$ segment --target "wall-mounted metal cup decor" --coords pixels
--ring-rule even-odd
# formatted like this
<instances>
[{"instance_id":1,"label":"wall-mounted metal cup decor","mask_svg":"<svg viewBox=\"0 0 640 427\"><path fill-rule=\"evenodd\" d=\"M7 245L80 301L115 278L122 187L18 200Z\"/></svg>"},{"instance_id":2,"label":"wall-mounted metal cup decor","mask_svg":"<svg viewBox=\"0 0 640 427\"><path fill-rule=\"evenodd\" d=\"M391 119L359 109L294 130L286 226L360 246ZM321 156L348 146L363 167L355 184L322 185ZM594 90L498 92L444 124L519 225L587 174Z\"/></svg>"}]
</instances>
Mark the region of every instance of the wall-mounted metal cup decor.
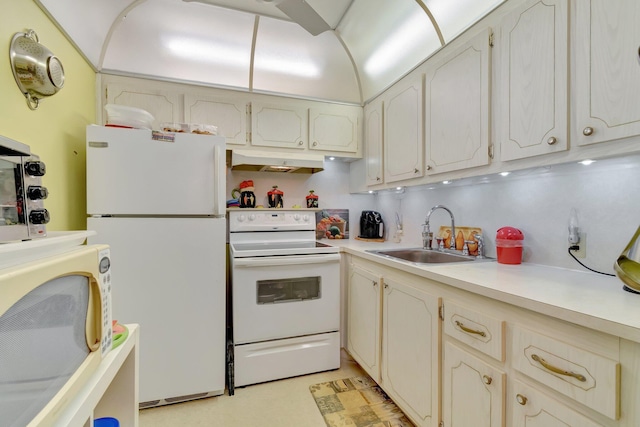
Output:
<instances>
[{"instance_id":1,"label":"wall-mounted metal cup decor","mask_svg":"<svg viewBox=\"0 0 640 427\"><path fill-rule=\"evenodd\" d=\"M55 94L63 87L65 80L63 67L59 59L48 49L39 43L38 35L30 28L27 32L14 34L10 46L10 61L14 77L19 89L26 98L28 107L33 110L37 109L41 99Z\"/></svg>"}]
</instances>

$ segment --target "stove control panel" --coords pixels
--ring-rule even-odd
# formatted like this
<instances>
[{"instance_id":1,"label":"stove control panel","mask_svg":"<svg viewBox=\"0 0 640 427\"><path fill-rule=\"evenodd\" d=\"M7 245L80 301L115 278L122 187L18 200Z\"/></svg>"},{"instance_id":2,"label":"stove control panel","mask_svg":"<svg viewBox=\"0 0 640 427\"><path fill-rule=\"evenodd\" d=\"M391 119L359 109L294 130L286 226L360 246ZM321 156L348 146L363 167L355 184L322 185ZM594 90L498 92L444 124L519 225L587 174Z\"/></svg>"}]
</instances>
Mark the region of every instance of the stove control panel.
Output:
<instances>
[{"instance_id":1,"label":"stove control panel","mask_svg":"<svg viewBox=\"0 0 640 427\"><path fill-rule=\"evenodd\" d=\"M228 211L229 223L229 232L269 231L315 230L316 226L315 211L307 212L299 210L287 211L278 209L274 210Z\"/></svg>"}]
</instances>

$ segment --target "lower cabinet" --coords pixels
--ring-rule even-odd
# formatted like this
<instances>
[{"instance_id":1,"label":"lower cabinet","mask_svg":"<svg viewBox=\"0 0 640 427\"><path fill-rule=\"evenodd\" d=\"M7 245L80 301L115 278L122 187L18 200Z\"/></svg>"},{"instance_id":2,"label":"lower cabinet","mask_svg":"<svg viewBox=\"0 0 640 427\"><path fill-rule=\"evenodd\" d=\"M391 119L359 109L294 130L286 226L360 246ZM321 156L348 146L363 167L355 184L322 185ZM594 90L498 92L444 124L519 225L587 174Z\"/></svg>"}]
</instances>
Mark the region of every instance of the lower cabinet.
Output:
<instances>
[{"instance_id":1,"label":"lower cabinet","mask_svg":"<svg viewBox=\"0 0 640 427\"><path fill-rule=\"evenodd\" d=\"M438 399L439 373L439 338L440 324L438 314L440 299L421 289L418 284L400 274L384 274L375 268L375 264L351 264L349 268L347 328L348 332L347 349L352 356L361 366L381 387L406 415L419 427L437 427L439 422Z\"/></svg>"},{"instance_id":2,"label":"lower cabinet","mask_svg":"<svg viewBox=\"0 0 640 427\"><path fill-rule=\"evenodd\" d=\"M444 351L443 374L443 420L445 426L466 427L501 427L505 425L505 407L506 377L505 373L457 346L447 342Z\"/></svg>"},{"instance_id":3,"label":"lower cabinet","mask_svg":"<svg viewBox=\"0 0 640 427\"><path fill-rule=\"evenodd\" d=\"M518 307L465 291L356 256L348 255L347 350L417 427L640 427L640 343L633 342L580 325L556 319Z\"/></svg>"},{"instance_id":4,"label":"lower cabinet","mask_svg":"<svg viewBox=\"0 0 640 427\"><path fill-rule=\"evenodd\" d=\"M438 422L437 400L438 392L439 346L439 298L412 286L410 281L385 275L383 279L382 346L382 387L388 394L418 426L436 426Z\"/></svg>"},{"instance_id":5,"label":"lower cabinet","mask_svg":"<svg viewBox=\"0 0 640 427\"><path fill-rule=\"evenodd\" d=\"M380 330L381 325L380 316L381 301L380 296L380 286L382 286L382 277L361 267L352 265L349 272L347 330L347 348L351 355L376 383L380 384L380 354L381 348L380 341L381 337Z\"/></svg>"}]
</instances>

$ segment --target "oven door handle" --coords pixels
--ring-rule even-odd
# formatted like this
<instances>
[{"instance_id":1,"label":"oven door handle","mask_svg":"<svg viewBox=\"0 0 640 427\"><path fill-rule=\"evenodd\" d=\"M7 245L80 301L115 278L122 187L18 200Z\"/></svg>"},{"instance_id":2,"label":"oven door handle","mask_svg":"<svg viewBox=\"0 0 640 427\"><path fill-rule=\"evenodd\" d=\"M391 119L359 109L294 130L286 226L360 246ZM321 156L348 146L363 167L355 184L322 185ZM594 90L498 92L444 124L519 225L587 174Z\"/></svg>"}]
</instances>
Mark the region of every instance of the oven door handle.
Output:
<instances>
[{"instance_id":1,"label":"oven door handle","mask_svg":"<svg viewBox=\"0 0 640 427\"><path fill-rule=\"evenodd\" d=\"M340 260L340 254L318 254L320 255L290 256L253 257L251 258L233 258L233 266L243 268L255 268L273 266L283 266L307 264L315 264L339 262Z\"/></svg>"}]
</instances>

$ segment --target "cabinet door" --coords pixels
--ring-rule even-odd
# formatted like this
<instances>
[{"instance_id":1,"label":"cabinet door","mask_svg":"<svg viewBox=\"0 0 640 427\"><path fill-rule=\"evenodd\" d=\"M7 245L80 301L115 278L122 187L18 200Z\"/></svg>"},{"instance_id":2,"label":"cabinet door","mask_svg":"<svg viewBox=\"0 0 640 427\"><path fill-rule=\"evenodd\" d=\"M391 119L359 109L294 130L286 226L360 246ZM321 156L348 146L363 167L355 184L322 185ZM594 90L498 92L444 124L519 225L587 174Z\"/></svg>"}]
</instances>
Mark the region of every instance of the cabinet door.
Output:
<instances>
[{"instance_id":1,"label":"cabinet door","mask_svg":"<svg viewBox=\"0 0 640 427\"><path fill-rule=\"evenodd\" d=\"M501 160L509 160L568 150L568 89L568 0L530 0L504 19L501 33L502 75L500 80L502 97L501 107Z\"/></svg>"},{"instance_id":2,"label":"cabinet door","mask_svg":"<svg viewBox=\"0 0 640 427\"><path fill-rule=\"evenodd\" d=\"M423 176L424 172L422 119L423 107L423 94L422 75L420 77L410 81L402 81L394 86L385 97L384 106L384 180L389 183Z\"/></svg>"},{"instance_id":3,"label":"cabinet door","mask_svg":"<svg viewBox=\"0 0 640 427\"><path fill-rule=\"evenodd\" d=\"M428 173L439 173L489 164L489 120L490 100L489 95L490 73L490 29L486 29L442 60L437 60L429 66L425 79L425 144L427 152L427 165Z\"/></svg>"},{"instance_id":4,"label":"cabinet door","mask_svg":"<svg viewBox=\"0 0 640 427\"><path fill-rule=\"evenodd\" d=\"M558 400L518 381L513 381L513 385L510 394L511 403L513 410L513 414L512 427L600 427L600 425L583 416L558 402Z\"/></svg>"},{"instance_id":5,"label":"cabinet door","mask_svg":"<svg viewBox=\"0 0 640 427\"><path fill-rule=\"evenodd\" d=\"M581 0L576 2L576 51L575 83L576 117L575 139L579 145L585 145L632 136L640 135L640 71L638 63L638 47L640 43L640 1Z\"/></svg>"},{"instance_id":6,"label":"cabinet door","mask_svg":"<svg viewBox=\"0 0 640 427\"><path fill-rule=\"evenodd\" d=\"M153 129L157 130L161 128L161 123L166 122L183 122L182 99L182 95L162 90L144 87L132 87L125 85L112 83L107 85L107 103L122 105L139 108L147 111L154 116Z\"/></svg>"},{"instance_id":7,"label":"cabinet door","mask_svg":"<svg viewBox=\"0 0 640 427\"><path fill-rule=\"evenodd\" d=\"M347 321L348 327L347 348L350 354L371 377L375 382L380 383L380 336L381 316L380 309L381 303L380 286L382 286L382 277L357 266L351 264L348 285L348 316Z\"/></svg>"},{"instance_id":8,"label":"cabinet door","mask_svg":"<svg viewBox=\"0 0 640 427\"><path fill-rule=\"evenodd\" d=\"M505 373L491 366L467 352L450 343L446 343L444 361L443 406L443 416L444 424L449 427L503 427L505 416Z\"/></svg>"},{"instance_id":9,"label":"cabinet door","mask_svg":"<svg viewBox=\"0 0 640 427\"><path fill-rule=\"evenodd\" d=\"M226 144L241 145L245 145L247 140L247 103L243 101L236 101L229 99L197 95L185 94L184 105L185 103L185 119L187 123L209 124L217 126L218 130L218 135L226 137Z\"/></svg>"},{"instance_id":10,"label":"cabinet door","mask_svg":"<svg viewBox=\"0 0 640 427\"><path fill-rule=\"evenodd\" d=\"M383 388L402 410L409 417L420 427L437 425L438 419L438 403L439 335L439 298L394 279L385 276L384 281L383 306L382 379Z\"/></svg>"},{"instance_id":11,"label":"cabinet door","mask_svg":"<svg viewBox=\"0 0 640 427\"><path fill-rule=\"evenodd\" d=\"M306 149L308 145L308 113L307 109L293 106L274 104L276 105L270 105L253 102L251 105L251 145L273 147Z\"/></svg>"},{"instance_id":12,"label":"cabinet door","mask_svg":"<svg viewBox=\"0 0 640 427\"><path fill-rule=\"evenodd\" d=\"M361 112L360 107L352 107L336 105L319 108L309 108L309 133L310 149L317 150L353 153L357 153L359 146L359 127Z\"/></svg>"},{"instance_id":13,"label":"cabinet door","mask_svg":"<svg viewBox=\"0 0 640 427\"><path fill-rule=\"evenodd\" d=\"M366 167L367 185L383 184L383 101L375 101L364 106L364 128Z\"/></svg>"}]
</instances>

